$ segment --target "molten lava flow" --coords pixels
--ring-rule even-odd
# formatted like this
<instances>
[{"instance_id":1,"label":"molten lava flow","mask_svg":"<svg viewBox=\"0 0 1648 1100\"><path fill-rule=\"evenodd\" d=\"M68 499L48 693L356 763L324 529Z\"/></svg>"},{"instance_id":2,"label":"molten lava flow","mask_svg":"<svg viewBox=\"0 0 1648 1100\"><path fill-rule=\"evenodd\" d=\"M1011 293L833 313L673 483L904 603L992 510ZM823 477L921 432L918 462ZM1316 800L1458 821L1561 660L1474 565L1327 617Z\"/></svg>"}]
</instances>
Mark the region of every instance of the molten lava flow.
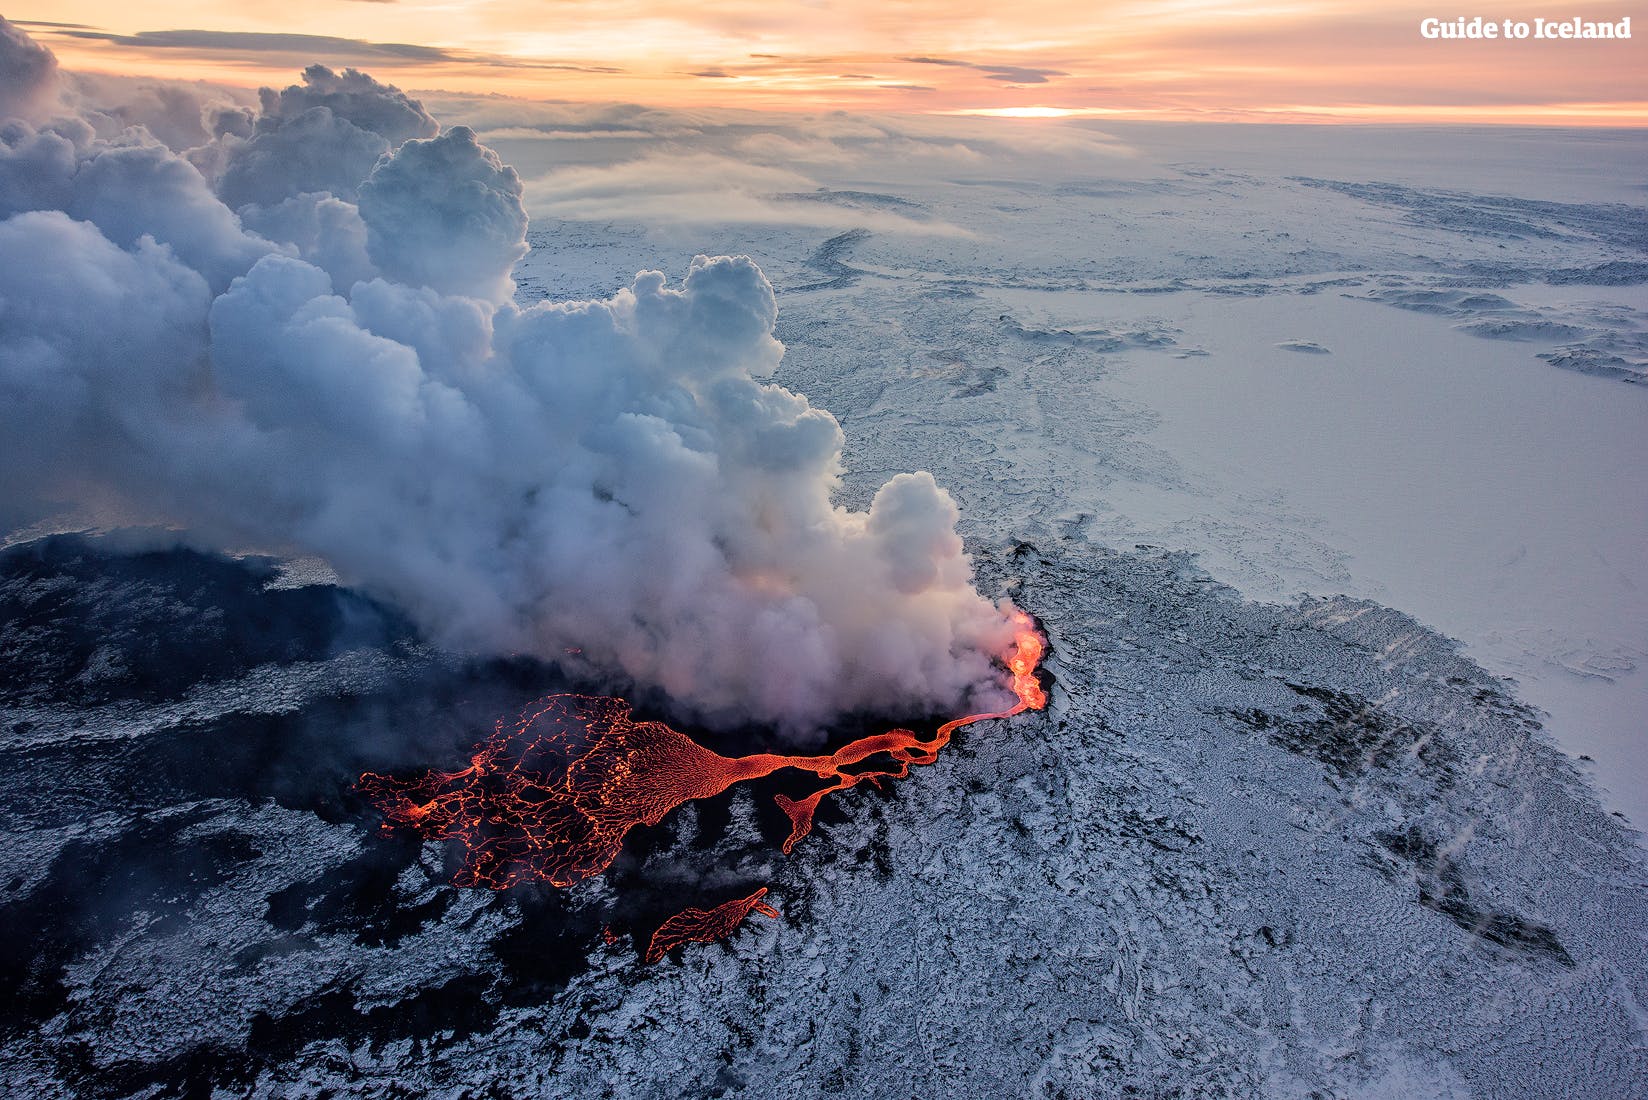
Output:
<instances>
[{"instance_id":1,"label":"molten lava flow","mask_svg":"<svg viewBox=\"0 0 1648 1100\"><path fill-rule=\"evenodd\" d=\"M742 778L730 762L662 723L633 721L628 703L616 698L556 694L530 705L511 727L500 721L492 737L478 749L465 770L404 780L367 772L357 788L385 814L386 826L407 825L429 838L456 838L466 850L456 883L502 889L523 881L545 881L563 887L603 871L616 856L627 833L638 824L654 825L680 803L714 796Z\"/></svg>"},{"instance_id":2,"label":"molten lava flow","mask_svg":"<svg viewBox=\"0 0 1648 1100\"><path fill-rule=\"evenodd\" d=\"M746 897L730 900L709 910L688 907L667 919L655 932L646 951L645 960L648 964L656 962L675 947L687 942L713 942L729 936L753 910L773 919L779 916L778 911L761 900L769 892L765 886Z\"/></svg>"},{"instance_id":3,"label":"molten lava flow","mask_svg":"<svg viewBox=\"0 0 1648 1100\"><path fill-rule=\"evenodd\" d=\"M853 741L828 758L809 758L813 761L829 760L834 766L828 771L818 769L806 758L780 757L777 767L792 766L816 771L820 778L835 778L835 783L795 802L780 794L774 799L790 818L793 830L782 846L786 854L811 831L813 815L824 796L867 779L878 786L881 778L904 778L910 766L931 764L956 730L983 720L1009 717L1025 710L1044 709L1047 698L1034 673L1045 649L1045 640L1023 612L1014 614L1018 626L1014 647L1006 662L1012 675L1011 687L1019 702L1008 710L969 715L941 725L932 741L922 741L909 730L899 729ZM848 773L841 770L879 752L889 754L896 765L888 770Z\"/></svg>"},{"instance_id":4,"label":"molten lava flow","mask_svg":"<svg viewBox=\"0 0 1648 1100\"><path fill-rule=\"evenodd\" d=\"M713 797L737 783L791 768L812 772L826 784L799 801L776 795L792 826L782 849L787 853L811 830L815 810L826 795L869 781L907 776L911 766L931 764L957 728L1044 707L1047 700L1035 674L1046 643L1027 615L1015 611L1016 641L1006 660L1017 702L1011 709L967 716L944 723L930 741L901 728L855 740L828 756L758 754L728 759L662 723L633 720L629 705L620 698L554 695L530 705L511 727L500 720L493 736L476 750L467 769L403 780L367 772L357 788L385 814L385 830L407 825L429 839L457 839L465 850L456 883L502 889L523 881L545 881L563 887L603 871L617 855L627 834L639 824L654 825L683 802ZM734 929L753 907L776 916L758 900L764 891L710 911L686 910L658 929L721 927ZM879 756L889 761L856 771L847 770ZM682 932L672 943L700 937Z\"/></svg>"}]
</instances>

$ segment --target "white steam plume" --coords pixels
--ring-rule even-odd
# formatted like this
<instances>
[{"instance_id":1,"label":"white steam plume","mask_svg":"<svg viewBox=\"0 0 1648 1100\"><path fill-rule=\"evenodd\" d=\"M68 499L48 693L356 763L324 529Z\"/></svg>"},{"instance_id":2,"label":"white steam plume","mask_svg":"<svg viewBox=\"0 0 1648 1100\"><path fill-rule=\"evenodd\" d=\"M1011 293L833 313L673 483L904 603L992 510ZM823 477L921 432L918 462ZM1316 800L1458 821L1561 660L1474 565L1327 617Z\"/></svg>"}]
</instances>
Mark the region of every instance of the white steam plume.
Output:
<instances>
[{"instance_id":1,"label":"white steam plume","mask_svg":"<svg viewBox=\"0 0 1648 1100\"><path fill-rule=\"evenodd\" d=\"M803 732L847 710L1000 705L1002 692L990 663L1012 634L1004 613L975 592L950 497L924 472L893 477L863 513L834 506L844 437L833 417L766 379L780 362L772 288L748 258L697 258L679 287L649 271L609 300L514 306L510 270L526 249L520 179L462 126L440 133L418 103L362 74L309 68L301 86L264 94L255 119L204 95L198 102L204 144L177 153L140 128L113 129L110 120L163 117L171 134L191 134L186 102L150 91L131 110L66 94L51 55L0 19L0 199L0 500L0 522L17 523L61 501L105 500L208 541L322 555L345 580L403 606L436 640L467 650L561 657L575 646L592 666L665 691L711 721L761 720Z\"/></svg>"}]
</instances>

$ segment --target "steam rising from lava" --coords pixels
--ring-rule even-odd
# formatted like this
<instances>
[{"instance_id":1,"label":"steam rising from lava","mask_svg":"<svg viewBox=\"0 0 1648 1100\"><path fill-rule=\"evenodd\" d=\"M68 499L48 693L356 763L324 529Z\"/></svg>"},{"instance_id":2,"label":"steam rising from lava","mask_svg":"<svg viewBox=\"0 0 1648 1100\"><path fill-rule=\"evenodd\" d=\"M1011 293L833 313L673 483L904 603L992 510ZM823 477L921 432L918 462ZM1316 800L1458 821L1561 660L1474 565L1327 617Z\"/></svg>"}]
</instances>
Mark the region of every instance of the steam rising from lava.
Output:
<instances>
[{"instance_id":1,"label":"steam rising from lava","mask_svg":"<svg viewBox=\"0 0 1648 1100\"><path fill-rule=\"evenodd\" d=\"M1014 637L1010 614L976 593L951 498L925 472L894 476L863 513L835 506L844 437L833 417L768 379L781 360L772 287L748 258L696 258L680 286L648 271L607 300L515 306L510 271L526 250L520 179L464 127L442 132L417 101L360 73L311 67L297 86L263 93L259 107L191 89L71 77L20 30L0 26L0 388L0 526L29 522L73 502L183 529L194 542L321 555L345 580L402 606L437 640L462 650L558 657L575 646L591 668L665 691L708 723L756 720L806 732L847 710L1005 709L1008 704L989 663Z\"/></svg>"},{"instance_id":2,"label":"steam rising from lava","mask_svg":"<svg viewBox=\"0 0 1648 1100\"><path fill-rule=\"evenodd\" d=\"M457 839L464 848L457 884L503 889L521 882L544 881L564 887L606 870L631 830L640 825L655 825L682 803L716 796L736 784L791 768L815 774L823 785L799 801L776 796L793 827L782 849L787 853L810 832L815 812L823 797L863 782L906 777L912 765L932 764L957 728L1046 706L1046 697L1035 675L1045 641L1025 614L1014 612L1014 643L1005 654L1014 705L945 722L930 741L902 728L860 738L827 755L805 756L762 753L733 758L718 755L662 722L636 721L623 699L576 695L552 695L526 708L512 726L501 720L493 736L476 750L467 769L403 779L367 773L357 788L386 815L385 829L405 825L432 839Z\"/></svg>"}]
</instances>

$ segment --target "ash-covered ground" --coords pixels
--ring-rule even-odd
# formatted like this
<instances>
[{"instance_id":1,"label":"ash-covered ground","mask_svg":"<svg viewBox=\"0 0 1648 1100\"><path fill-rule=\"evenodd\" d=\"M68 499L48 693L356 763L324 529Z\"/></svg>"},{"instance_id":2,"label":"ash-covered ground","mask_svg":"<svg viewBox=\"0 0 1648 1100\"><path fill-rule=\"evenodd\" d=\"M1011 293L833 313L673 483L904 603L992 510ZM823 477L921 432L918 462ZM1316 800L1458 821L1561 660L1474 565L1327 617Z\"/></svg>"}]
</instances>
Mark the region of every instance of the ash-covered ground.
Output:
<instances>
[{"instance_id":1,"label":"ash-covered ground","mask_svg":"<svg viewBox=\"0 0 1648 1100\"><path fill-rule=\"evenodd\" d=\"M860 788L826 803L816 832L785 858L774 783L742 787L640 832L611 872L572 889L458 890L449 850L377 832L378 817L350 789L359 773L457 766L496 718L569 683L532 660L468 662L428 647L396 612L301 568L180 551L149 535L14 541L0 558L0 800L4 866L0 1091L26 1096L898 1097L1641 1097L1648 1077L1648 864L1626 814L1640 803L1644 636L1641 337L1644 265L1638 151L1607 155L1608 137L1355 136L1328 156L1291 130L1209 153L1194 130L1121 133L1145 152L1067 180L1026 181L1004 160L914 182L893 163L816 173L829 189L765 196L758 219L539 218L520 298L610 295L641 267L683 268L694 251L751 253L777 287L785 358L777 378L842 420L851 506L893 471L927 468L956 496L984 593L1011 596L1047 629L1050 709L964 729L937 763L880 792ZM669 911L743 895L762 884L782 915L643 967L638 947ZM722 751L749 751L764 731L697 735Z\"/></svg>"}]
</instances>

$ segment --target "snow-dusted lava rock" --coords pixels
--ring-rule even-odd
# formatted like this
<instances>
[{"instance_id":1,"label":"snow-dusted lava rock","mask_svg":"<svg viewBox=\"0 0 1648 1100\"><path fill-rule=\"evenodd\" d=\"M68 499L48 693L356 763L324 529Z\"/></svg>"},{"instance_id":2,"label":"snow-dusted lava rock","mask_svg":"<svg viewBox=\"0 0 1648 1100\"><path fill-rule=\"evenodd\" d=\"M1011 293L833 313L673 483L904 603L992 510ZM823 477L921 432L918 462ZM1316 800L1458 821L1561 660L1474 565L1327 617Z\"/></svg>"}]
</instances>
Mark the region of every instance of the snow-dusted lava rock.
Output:
<instances>
[{"instance_id":1,"label":"snow-dusted lava rock","mask_svg":"<svg viewBox=\"0 0 1648 1100\"><path fill-rule=\"evenodd\" d=\"M783 1081L798 1094L1003 1096L1264 1095L1551 1096L1582 1080L1591 1096L1630 1096L1643 1078L1645 870L1630 833L1604 812L1525 706L1448 642L1388 608L1340 598L1282 606L1245 602L1176 553L1095 549L1075 536L974 543L984 583L1037 611L1052 641L1050 709L964 730L940 761L880 794L859 789L840 799L790 859L776 855L771 788L750 788L686 809L637 842L604 879L573 890L460 891L447 883L449 853L374 834L375 818L349 788L359 770L460 760L466 735L554 677L535 665L460 666L431 655L382 609L330 587L271 588L272 567L177 552L129 557L74 539L14 547L0 563L7 669L1 790L7 832L5 1088L14 1095L752 1095ZM642 936L684 898L718 899L766 883L782 919L745 925L728 944L689 946L649 968L628 935L609 947L604 924ZM206 644L221 655L198 682L146 688L128 670ZM319 616L331 637L305 642L302 624Z\"/></svg>"}]
</instances>

